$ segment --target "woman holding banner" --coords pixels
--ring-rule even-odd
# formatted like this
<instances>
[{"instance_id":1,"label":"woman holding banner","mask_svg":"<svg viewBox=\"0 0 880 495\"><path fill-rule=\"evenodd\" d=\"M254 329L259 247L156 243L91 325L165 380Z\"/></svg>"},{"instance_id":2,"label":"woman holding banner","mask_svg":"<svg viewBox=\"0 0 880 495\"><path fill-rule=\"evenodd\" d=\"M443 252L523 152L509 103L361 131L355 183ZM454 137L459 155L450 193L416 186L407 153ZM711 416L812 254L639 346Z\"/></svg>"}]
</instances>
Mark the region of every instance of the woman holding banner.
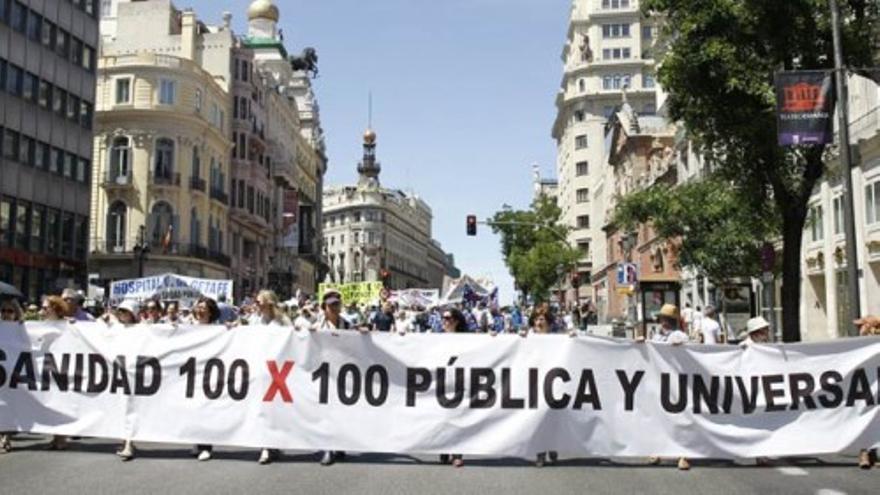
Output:
<instances>
[{"instance_id":1,"label":"woman holding banner","mask_svg":"<svg viewBox=\"0 0 880 495\"><path fill-rule=\"evenodd\" d=\"M468 331L468 326L467 319L461 311L455 308L450 308L443 311L441 317L443 333L463 333ZM447 464L451 461L452 465L457 468L464 466L463 457L461 454L441 454L439 458L441 464Z\"/></svg>"},{"instance_id":2,"label":"woman holding banner","mask_svg":"<svg viewBox=\"0 0 880 495\"><path fill-rule=\"evenodd\" d=\"M59 296L49 296L43 299L40 313L42 317L43 321L54 322L61 322L66 320L66 315L70 313L70 308L67 302ZM55 435L48 446L49 450L66 450L68 447L68 440L66 436L60 435Z\"/></svg>"},{"instance_id":3,"label":"woman holding banner","mask_svg":"<svg viewBox=\"0 0 880 495\"><path fill-rule=\"evenodd\" d=\"M249 321L249 325L264 325L276 328L291 327L291 320L285 315L283 310L279 306L279 299L275 292L270 290L263 290L258 293L255 303L258 311L252 315ZM281 451L276 449L263 448L258 459L258 464L268 464L280 457Z\"/></svg>"},{"instance_id":4,"label":"woman holding banner","mask_svg":"<svg viewBox=\"0 0 880 495\"><path fill-rule=\"evenodd\" d=\"M547 334L551 333L554 322L554 318L547 307L543 306L532 312L529 331L520 331L521 336L526 337L530 334ZM535 467L543 467L549 458L550 463L555 463L558 459L558 451L539 452L536 456ZM569 337L576 337L577 333L576 328L572 327L569 333Z\"/></svg>"},{"instance_id":5,"label":"woman holding banner","mask_svg":"<svg viewBox=\"0 0 880 495\"><path fill-rule=\"evenodd\" d=\"M23 322L24 314L19 302L13 298L0 300L0 321L5 322L16 322L20 324ZM0 454L7 453L12 450L11 440L10 439L11 433L5 432L0 432Z\"/></svg>"},{"instance_id":6,"label":"woman holding banner","mask_svg":"<svg viewBox=\"0 0 880 495\"><path fill-rule=\"evenodd\" d=\"M207 297L201 297L197 302L193 309L194 323L200 325L217 325L220 319L220 309L216 301ZM202 444L198 444L195 449L196 456L199 461L207 461L211 459L213 449L212 445Z\"/></svg>"},{"instance_id":7,"label":"woman holding banner","mask_svg":"<svg viewBox=\"0 0 880 495\"><path fill-rule=\"evenodd\" d=\"M135 325L139 323L138 316L140 307L136 301L130 300L125 300L116 308L115 315L117 323L127 327ZM124 463L135 458L135 445L131 439L125 439L120 448L116 453Z\"/></svg>"}]
</instances>

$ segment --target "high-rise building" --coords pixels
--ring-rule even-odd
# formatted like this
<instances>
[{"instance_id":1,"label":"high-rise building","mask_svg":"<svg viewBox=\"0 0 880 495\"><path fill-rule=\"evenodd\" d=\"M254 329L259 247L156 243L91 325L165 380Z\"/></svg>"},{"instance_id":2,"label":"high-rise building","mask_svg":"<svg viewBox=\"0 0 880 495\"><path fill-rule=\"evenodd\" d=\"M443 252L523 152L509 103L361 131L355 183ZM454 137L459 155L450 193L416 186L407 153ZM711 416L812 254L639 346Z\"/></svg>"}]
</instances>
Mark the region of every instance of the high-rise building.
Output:
<instances>
[{"instance_id":1,"label":"high-rise building","mask_svg":"<svg viewBox=\"0 0 880 495\"><path fill-rule=\"evenodd\" d=\"M31 299L70 286L84 287L87 279L88 228L92 169L92 133L98 38L98 12L95 0L0 0L0 280L11 282Z\"/></svg>"},{"instance_id":2,"label":"high-rise building","mask_svg":"<svg viewBox=\"0 0 880 495\"><path fill-rule=\"evenodd\" d=\"M562 211L562 222L572 228L568 241L585 253L578 265L579 290L568 290L565 303L598 301L607 296L607 287L603 286L604 277L597 277L593 286L587 282L594 273L600 272L608 265L604 226L613 173L607 162L605 127L609 117L622 103L625 91L632 110L640 114L655 114L657 91L655 86L653 49L656 28L641 16L638 0L573 0L569 27L562 57L564 72L561 87L556 97L557 116L552 131L557 147L558 204Z\"/></svg>"},{"instance_id":3,"label":"high-rise building","mask_svg":"<svg viewBox=\"0 0 880 495\"><path fill-rule=\"evenodd\" d=\"M238 38L231 29L232 14L224 12L222 25L207 25L190 10L180 11L168 0L110 0L102 14L102 47L99 68L95 162L100 173L94 179L92 265L103 281L169 272L198 277L232 279L237 299L268 287L289 298L298 288L307 294L314 293L321 266L315 226L320 210L316 206L326 165L320 120L306 69L292 67L277 27L279 9L269 0L255 0L248 9L249 35Z\"/></svg>"}]
</instances>

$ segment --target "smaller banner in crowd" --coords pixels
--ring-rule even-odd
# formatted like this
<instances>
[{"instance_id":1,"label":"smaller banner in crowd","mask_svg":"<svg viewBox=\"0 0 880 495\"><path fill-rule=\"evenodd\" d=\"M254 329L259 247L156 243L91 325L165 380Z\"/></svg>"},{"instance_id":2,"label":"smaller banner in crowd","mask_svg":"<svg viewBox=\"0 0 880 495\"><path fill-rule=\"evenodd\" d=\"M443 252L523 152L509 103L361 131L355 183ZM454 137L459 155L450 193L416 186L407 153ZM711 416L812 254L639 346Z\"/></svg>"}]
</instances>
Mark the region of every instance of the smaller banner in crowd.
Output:
<instances>
[{"instance_id":1,"label":"smaller banner in crowd","mask_svg":"<svg viewBox=\"0 0 880 495\"><path fill-rule=\"evenodd\" d=\"M109 300L111 304L117 304L123 300L128 299L143 300L147 299L170 300L177 300L191 303L203 296L209 297L216 300L223 295L227 301L232 301L233 293L233 282L229 280L201 279L173 274L164 274L142 278L118 281L111 284Z\"/></svg>"},{"instance_id":2,"label":"smaller banner in crowd","mask_svg":"<svg viewBox=\"0 0 880 495\"><path fill-rule=\"evenodd\" d=\"M347 283L343 284L327 283L319 284L318 293L318 300L320 301L327 290L333 289L339 291L345 304L347 305L353 303L361 305L375 303L379 300L383 286L382 282L361 282L359 283Z\"/></svg>"},{"instance_id":3,"label":"smaller banner in crowd","mask_svg":"<svg viewBox=\"0 0 880 495\"><path fill-rule=\"evenodd\" d=\"M428 308L438 305L440 300L439 290L435 289L407 289L403 290L390 291L389 301L396 303L404 307L414 308L415 307Z\"/></svg>"},{"instance_id":4,"label":"smaller banner in crowd","mask_svg":"<svg viewBox=\"0 0 880 495\"><path fill-rule=\"evenodd\" d=\"M788 71L776 73L775 82L777 100L778 140L780 146L809 145L823 145L833 142L833 129L832 122L835 102L833 76L831 71Z\"/></svg>"}]
</instances>

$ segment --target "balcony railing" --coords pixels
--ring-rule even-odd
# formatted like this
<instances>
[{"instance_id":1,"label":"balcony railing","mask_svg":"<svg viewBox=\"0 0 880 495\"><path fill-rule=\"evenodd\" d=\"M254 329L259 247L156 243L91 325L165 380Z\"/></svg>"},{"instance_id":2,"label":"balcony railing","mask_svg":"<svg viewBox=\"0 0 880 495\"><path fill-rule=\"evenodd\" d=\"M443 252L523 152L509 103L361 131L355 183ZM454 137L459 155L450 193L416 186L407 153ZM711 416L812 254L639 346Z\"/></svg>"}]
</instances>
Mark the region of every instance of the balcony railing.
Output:
<instances>
[{"instance_id":1,"label":"balcony railing","mask_svg":"<svg viewBox=\"0 0 880 495\"><path fill-rule=\"evenodd\" d=\"M190 182L190 189L200 191L205 193L207 188L205 180L198 177L191 177Z\"/></svg>"},{"instance_id":2,"label":"balcony railing","mask_svg":"<svg viewBox=\"0 0 880 495\"><path fill-rule=\"evenodd\" d=\"M228 204L228 194L223 191L223 190L212 187L210 193L211 198L219 201L225 204Z\"/></svg>"},{"instance_id":3,"label":"balcony railing","mask_svg":"<svg viewBox=\"0 0 880 495\"><path fill-rule=\"evenodd\" d=\"M113 173L107 172L109 173L105 173L102 181L102 185L106 188L117 187L132 187L132 174L127 174Z\"/></svg>"},{"instance_id":4,"label":"balcony railing","mask_svg":"<svg viewBox=\"0 0 880 495\"><path fill-rule=\"evenodd\" d=\"M225 266L230 266L232 259L227 255L198 244L190 244L173 242L166 244L159 240L151 239L146 243L149 247L148 260L150 256L173 256L193 258L211 262ZM137 242L133 240L129 241L120 241L94 238L91 243L93 254L120 255L134 255Z\"/></svg>"},{"instance_id":5,"label":"balcony railing","mask_svg":"<svg viewBox=\"0 0 880 495\"><path fill-rule=\"evenodd\" d=\"M152 180L152 184L156 185L165 186L180 186L181 182L180 173L174 173L170 174L155 174L151 176Z\"/></svg>"}]
</instances>

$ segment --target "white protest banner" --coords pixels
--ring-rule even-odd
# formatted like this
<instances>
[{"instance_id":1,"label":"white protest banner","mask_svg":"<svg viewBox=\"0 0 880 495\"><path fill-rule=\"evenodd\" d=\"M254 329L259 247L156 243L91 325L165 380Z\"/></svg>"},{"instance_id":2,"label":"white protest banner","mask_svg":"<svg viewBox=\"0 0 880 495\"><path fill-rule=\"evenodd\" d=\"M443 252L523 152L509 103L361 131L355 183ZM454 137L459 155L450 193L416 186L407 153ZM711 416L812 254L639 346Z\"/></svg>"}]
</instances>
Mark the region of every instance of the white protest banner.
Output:
<instances>
[{"instance_id":1,"label":"white protest banner","mask_svg":"<svg viewBox=\"0 0 880 495\"><path fill-rule=\"evenodd\" d=\"M405 289L401 290L393 290L390 295L389 300L402 306L411 308L416 307L426 308L435 306L439 304L440 297L438 289Z\"/></svg>"},{"instance_id":2,"label":"white protest banner","mask_svg":"<svg viewBox=\"0 0 880 495\"><path fill-rule=\"evenodd\" d=\"M403 335L295 331L280 327L162 326L108 327L101 323L0 325L0 429L188 444L205 443L253 448L318 449L412 453L460 453L468 455L530 456L549 449L580 456L674 456L736 458L769 455L802 455L852 451L880 444L880 338L854 338L825 343L754 347L743 351L736 347L639 344L595 337L419 334Z\"/></svg>"},{"instance_id":3,"label":"white protest banner","mask_svg":"<svg viewBox=\"0 0 880 495\"><path fill-rule=\"evenodd\" d=\"M211 297L216 300L221 296L225 296L227 301L231 301L233 293L233 282L229 280L203 279L171 274L164 274L137 279L121 280L111 284L109 298L111 303L115 304L125 299L136 299L141 300L148 299L193 301L203 296Z\"/></svg>"}]
</instances>

